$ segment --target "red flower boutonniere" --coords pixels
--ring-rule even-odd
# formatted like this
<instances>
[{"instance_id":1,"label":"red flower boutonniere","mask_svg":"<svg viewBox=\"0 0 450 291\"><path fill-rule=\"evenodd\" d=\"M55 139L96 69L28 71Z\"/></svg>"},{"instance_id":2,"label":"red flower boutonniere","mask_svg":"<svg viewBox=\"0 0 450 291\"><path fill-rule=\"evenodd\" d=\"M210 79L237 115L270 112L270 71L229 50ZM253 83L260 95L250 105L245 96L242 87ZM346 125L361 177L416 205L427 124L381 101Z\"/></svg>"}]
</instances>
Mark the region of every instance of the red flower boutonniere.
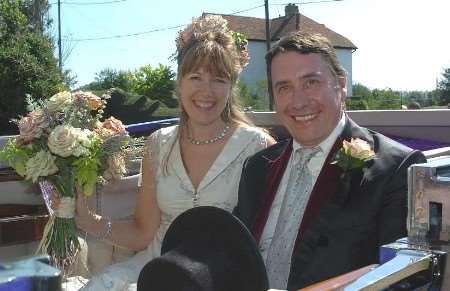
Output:
<instances>
[{"instance_id":1,"label":"red flower boutonniere","mask_svg":"<svg viewBox=\"0 0 450 291\"><path fill-rule=\"evenodd\" d=\"M362 168L365 162L374 158L375 154L371 148L368 142L358 138L352 138L350 142L344 140L343 145L336 154L331 164L335 164L342 168L344 172L350 171L356 169Z\"/></svg>"}]
</instances>

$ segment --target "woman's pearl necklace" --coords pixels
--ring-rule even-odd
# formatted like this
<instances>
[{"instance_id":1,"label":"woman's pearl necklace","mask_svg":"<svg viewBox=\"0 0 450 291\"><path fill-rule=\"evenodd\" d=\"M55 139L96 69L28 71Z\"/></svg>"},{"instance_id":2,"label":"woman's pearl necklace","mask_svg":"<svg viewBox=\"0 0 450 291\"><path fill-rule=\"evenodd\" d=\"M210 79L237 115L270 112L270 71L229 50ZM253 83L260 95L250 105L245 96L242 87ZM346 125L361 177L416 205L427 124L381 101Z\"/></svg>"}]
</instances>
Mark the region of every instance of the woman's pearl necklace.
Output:
<instances>
[{"instance_id":1,"label":"woman's pearl necklace","mask_svg":"<svg viewBox=\"0 0 450 291\"><path fill-rule=\"evenodd\" d=\"M226 135L230 128L230 124L226 124L222 131L216 136L213 138L205 140L197 140L188 134L187 136L187 140L192 144L197 145L202 145L214 143L218 141L223 139Z\"/></svg>"}]
</instances>

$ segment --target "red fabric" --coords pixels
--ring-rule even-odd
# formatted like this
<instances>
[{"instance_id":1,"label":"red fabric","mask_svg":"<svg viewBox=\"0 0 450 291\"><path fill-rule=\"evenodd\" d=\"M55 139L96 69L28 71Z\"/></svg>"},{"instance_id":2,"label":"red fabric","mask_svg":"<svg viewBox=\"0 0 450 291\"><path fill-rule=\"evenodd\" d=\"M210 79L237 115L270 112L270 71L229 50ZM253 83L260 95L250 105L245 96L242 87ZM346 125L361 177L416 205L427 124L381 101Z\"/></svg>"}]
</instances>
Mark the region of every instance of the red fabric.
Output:
<instances>
[{"instance_id":1,"label":"red fabric","mask_svg":"<svg viewBox=\"0 0 450 291\"><path fill-rule=\"evenodd\" d=\"M284 172L289 160L292 150L292 139L289 144L279 157L275 160L270 162L269 170L267 171L266 180L266 190L263 197L263 205L258 211L256 215L256 219L252 229L252 233L256 241L259 242L270 212L271 206L274 200L277 190L282 178Z\"/></svg>"}]
</instances>

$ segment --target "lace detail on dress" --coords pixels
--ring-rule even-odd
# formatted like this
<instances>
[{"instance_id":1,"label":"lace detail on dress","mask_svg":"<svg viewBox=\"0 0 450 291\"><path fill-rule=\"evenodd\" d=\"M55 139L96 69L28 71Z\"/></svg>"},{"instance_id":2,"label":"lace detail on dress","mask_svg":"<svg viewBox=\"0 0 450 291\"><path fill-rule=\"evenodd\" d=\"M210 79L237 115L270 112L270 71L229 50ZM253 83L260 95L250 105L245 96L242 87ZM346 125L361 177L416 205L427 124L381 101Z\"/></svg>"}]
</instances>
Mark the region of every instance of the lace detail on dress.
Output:
<instances>
[{"instance_id":1,"label":"lace detail on dress","mask_svg":"<svg viewBox=\"0 0 450 291\"><path fill-rule=\"evenodd\" d=\"M155 176L156 181L161 175L162 171L162 166L165 166L164 161L169 153L166 148L171 148L171 146L168 146L168 143L174 143L178 130L178 125L168 127L159 129L153 132L147 139L145 145L144 152L147 152L149 157L150 166ZM142 183L142 177L141 176L138 183L139 187ZM140 172L142 173L142 163ZM166 151L163 150L166 149Z\"/></svg>"}]
</instances>

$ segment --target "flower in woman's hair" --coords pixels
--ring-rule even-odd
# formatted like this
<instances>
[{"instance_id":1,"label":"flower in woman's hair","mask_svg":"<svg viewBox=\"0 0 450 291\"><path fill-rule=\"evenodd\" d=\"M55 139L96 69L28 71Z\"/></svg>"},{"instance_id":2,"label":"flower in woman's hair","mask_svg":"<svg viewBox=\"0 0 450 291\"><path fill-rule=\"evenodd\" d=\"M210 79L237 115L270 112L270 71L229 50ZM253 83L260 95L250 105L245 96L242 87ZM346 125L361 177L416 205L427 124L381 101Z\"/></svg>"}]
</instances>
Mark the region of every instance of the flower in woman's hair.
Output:
<instances>
[{"instance_id":1,"label":"flower in woman's hair","mask_svg":"<svg viewBox=\"0 0 450 291\"><path fill-rule=\"evenodd\" d=\"M19 132L20 132L19 140L21 144L27 144L31 142L35 138L39 138L45 128L49 126L49 121L47 117L42 110L38 109L38 110L33 111L26 116L20 119L18 123Z\"/></svg>"},{"instance_id":2,"label":"flower in woman's hair","mask_svg":"<svg viewBox=\"0 0 450 291\"><path fill-rule=\"evenodd\" d=\"M42 176L42 177L55 174L59 171L55 163L56 156L51 155L48 151L41 150L27 161L25 167L25 177L33 181L34 183L37 182L38 178Z\"/></svg>"},{"instance_id":3,"label":"flower in woman's hair","mask_svg":"<svg viewBox=\"0 0 450 291\"><path fill-rule=\"evenodd\" d=\"M193 33L193 26L192 24L188 26L183 30L179 31L178 36L176 39L176 46L178 51L180 51L184 48L191 37Z\"/></svg>"},{"instance_id":4,"label":"flower in woman's hair","mask_svg":"<svg viewBox=\"0 0 450 291\"><path fill-rule=\"evenodd\" d=\"M63 91L56 94L49 98L47 102L47 107L50 113L61 111L66 108L73 103L73 98L71 93L67 91Z\"/></svg>"},{"instance_id":5,"label":"flower in woman's hair","mask_svg":"<svg viewBox=\"0 0 450 291\"><path fill-rule=\"evenodd\" d=\"M109 180L112 179L117 180L123 177L126 173L126 165L124 157L122 154L117 153L109 156L108 155L107 162L108 167L105 171L103 175L105 179Z\"/></svg>"},{"instance_id":6,"label":"flower in woman's hair","mask_svg":"<svg viewBox=\"0 0 450 291\"><path fill-rule=\"evenodd\" d=\"M232 31L231 30L231 35L233 39L237 50L240 56L240 61L241 67L245 67L249 62L249 56L247 47L248 43L248 41L244 34L238 32Z\"/></svg>"},{"instance_id":7,"label":"flower in woman's hair","mask_svg":"<svg viewBox=\"0 0 450 291\"><path fill-rule=\"evenodd\" d=\"M123 134L127 133L126 128L121 121L112 116L111 116L102 123L102 128L107 130L110 134L110 135Z\"/></svg>"},{"instance_id":8,"label":"flower in woman's hair","mask_svg":"<svg viewBox=\"0 0 450 291\"><path fill-rule=\"evenodd\" d=\"M246 46L245 49L240 52L240 60L241 66L242 68L248 65L249 63L249 59L250 59L247 48Z\"/></svg>"},{"instance_id":9,"label":"flower in woman's hair","mask_svg":"<svg viewBox=\"0 0 450 291\"><path fill-rule=\"evenodd\" d=\"M183 31L179 31L176 41L177 52L173 55L174 59L180 59L183 52L190 43L199 42L210 41L214 41L225 47L229 44L230 40L229 36L231 36L227 20L222 17L218 15L207 15L202 17L194 18L191 24L187 26Z\"/></svg>"},{"instance_id":10,"label":"flower in woman's hair","mask_svg":"<svg viewBox=\"0 0 450 291\"><path fill-rule=\"evenodd\" d=\"M99 109L103 106L103 102L101 98L91 92L88 92L78 91L74 93L73 92L73 96L78 99L83 100L87 105L90 110L94 111Z\"/></svg>"},{"instance_id":11,"label":"flower in woman's hair","mask_svg":"<svg viewBox=\"0 0 450 291\"><path fill-rule=\"evenodd\" d=\"M72 155L77 156L77 157L88 153L87 147L88 147L90 143L89 138L89 133L80 129L65 125L59 125L53 129L48 138L48 146L51 152L58 155L62 157L68 157Z\"/></svg>"},{"instance_id":12,"label":"flower in woman's hair","mask_svg":"<svg viewBox=\"0 0 450 291\"><path fill-rule=\"evenodd\" d=\"M341 167L345 171L347 171L363 167L366 161L371 160L375 155L374 151L373 151L368 142L358 138L352 138L350 142L344 140L342 147L336 154L332 164L336 164Z\"/></svg>"}]
</instances>

